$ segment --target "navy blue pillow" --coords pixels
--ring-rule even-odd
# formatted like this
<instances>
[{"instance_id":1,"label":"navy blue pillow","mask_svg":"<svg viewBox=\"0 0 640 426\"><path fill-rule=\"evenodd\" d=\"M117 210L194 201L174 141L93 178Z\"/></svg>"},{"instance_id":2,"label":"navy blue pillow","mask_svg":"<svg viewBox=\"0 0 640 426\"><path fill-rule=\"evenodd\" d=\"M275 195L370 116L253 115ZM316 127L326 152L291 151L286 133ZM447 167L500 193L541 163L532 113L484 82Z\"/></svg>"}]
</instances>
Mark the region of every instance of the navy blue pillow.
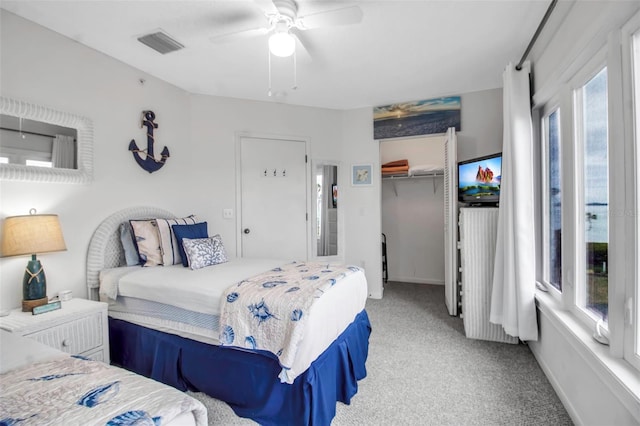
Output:
<instances>
[{"instance_id":1,"label":"navy blue pillow","mask_svg":"<svg viewBox=\"0 0 640 426\"><path fill-rule=\"evenodd\" d=\"M177 241L180 254L183 266L186 267L188 266L188 260L183 247L183 239L186 238L190 239L203 238L208 238L207 222L200 223L183 225L172 225L172 228Z\"/></svg>"}]
</instances>

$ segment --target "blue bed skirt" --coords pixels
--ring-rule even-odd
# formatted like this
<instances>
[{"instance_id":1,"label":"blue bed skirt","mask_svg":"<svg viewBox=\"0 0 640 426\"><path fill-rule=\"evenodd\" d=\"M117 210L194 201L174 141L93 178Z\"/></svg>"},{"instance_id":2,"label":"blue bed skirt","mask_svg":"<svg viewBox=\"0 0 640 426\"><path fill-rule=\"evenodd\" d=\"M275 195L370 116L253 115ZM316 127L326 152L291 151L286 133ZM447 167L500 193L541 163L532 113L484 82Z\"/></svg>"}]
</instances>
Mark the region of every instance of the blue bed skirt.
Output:
<instances>
[{"instance_id":1,"label":"blue bed skirt","mask_svg":"<svg viewBox=\"0 0 640 426\"><path fill-rule=\"evenodd\" d=\"M352 324L291 384L282 384L278 378L281 368L276 358L268 353L251 352L211 345L150 329L120 320L109 318L110 349L112 363L182 390L190 390L202 392L214 398L227 402L238 416L249 418L263 425L329 425L335 414L337 401L349 404L352 396L357 392L357 381L366 376L365 364L368 353L368 345L371 328L367 313L363 310L357 316Z\"/></svg>"}]
</instances>

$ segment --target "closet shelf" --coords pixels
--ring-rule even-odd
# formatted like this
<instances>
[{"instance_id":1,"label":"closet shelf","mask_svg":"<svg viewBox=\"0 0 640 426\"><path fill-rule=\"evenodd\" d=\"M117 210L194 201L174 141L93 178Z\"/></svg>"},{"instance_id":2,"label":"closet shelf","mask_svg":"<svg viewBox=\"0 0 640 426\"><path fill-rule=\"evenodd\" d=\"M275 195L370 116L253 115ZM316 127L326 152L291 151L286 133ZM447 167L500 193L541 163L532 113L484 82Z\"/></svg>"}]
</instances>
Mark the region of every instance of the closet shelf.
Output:
<instances>
[{"instance_id":1,"label":"closet shelf","mask_svg":"<svg viewBox=\"0 0 640 426\"><path fill-rule=\"evenodd\" d=\"M441 171L437 172L416 174L411 175L405 174L382 175L382 180L395 180L412 179L431 178L444 177L444 172ZM435 178L433 179L433 191L435 195L437 187ZM393 187L395 195L397 196L397 189L394 181L393 183Z\"/></svg>"},{"instance_id":2,"label":"closet shelf","mask_svg":"<svg viewBox=\"0 0 640 426\"><path fill-rule=\"evenodd\" d=\"M404 179L427 178L443 177L445 172L433 172L435 173L421 174L416 174L412 175L404 174L382 175L382 179Z\"/></svg>"}]
</instances>

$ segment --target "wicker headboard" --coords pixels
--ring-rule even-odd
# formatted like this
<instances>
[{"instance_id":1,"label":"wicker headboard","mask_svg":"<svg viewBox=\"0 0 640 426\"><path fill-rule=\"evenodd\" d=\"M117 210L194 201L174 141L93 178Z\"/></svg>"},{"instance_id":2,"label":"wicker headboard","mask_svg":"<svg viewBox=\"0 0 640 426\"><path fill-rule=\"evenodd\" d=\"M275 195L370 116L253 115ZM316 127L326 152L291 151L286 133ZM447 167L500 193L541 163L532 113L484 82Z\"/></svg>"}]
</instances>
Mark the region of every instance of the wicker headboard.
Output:
<instances>
[{"instance_id":1,"label":"wicker headboard","mask_svg":"<svg viewBox=\"0 0 640 426\"><path fill-rule=\"evenodd\" d=\"M98 226L91 239L88 249L86 267L88 294L88 298L92 300L99 300L99 274L101 270L126 265L125 261L124 254L120 238L119 228L120 224L131 219L163 218L167 219L177 217L167 210L154 207L146 206L140 207L133 207L121 210L109 216Z\"/></svg>"}]
</instances>

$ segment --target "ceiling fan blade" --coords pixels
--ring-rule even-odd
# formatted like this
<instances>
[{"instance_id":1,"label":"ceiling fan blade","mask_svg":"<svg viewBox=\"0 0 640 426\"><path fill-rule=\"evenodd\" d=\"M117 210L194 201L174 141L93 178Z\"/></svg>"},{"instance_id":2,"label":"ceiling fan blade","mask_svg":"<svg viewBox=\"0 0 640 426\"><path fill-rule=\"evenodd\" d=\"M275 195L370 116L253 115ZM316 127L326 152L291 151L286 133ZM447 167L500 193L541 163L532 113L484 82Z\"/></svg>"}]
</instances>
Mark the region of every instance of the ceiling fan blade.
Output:
<instances>
[{"instance_id":1,"label":"ceiling fan blade","mask_svg":"<svg viewBox=\"0 0 640 426\"><path fill-rule=\"evenodd\" d=\"M324 27L336 26L354 24L361 22L363 15L362 11L358 5L344 8L315 13L298 18L298 27L303 30Z\"/></svg>"},{"instance_id":2,"label":"ceiling fan blade","mask_svg":"<svg viewBox=\"0 0 640 426\"><path fill-rule=\"evenodd\" d=\"M294 28L292 28L291 32L296 41L296 60L307 63L312 61L313 57L310 51L309 44L302 33Z\"/></svg>"},{"instance_id":3,"label":"ceiling fan blade","mask_svg":"<svg viewBox=\"0 0 640 426\"><path fill-rule=\"evenodd\" d=\"M266 34L272 29L264 27L256 28L244 30L223 34L213 36L209 38L211 42L216 44L220 44L239 41Z\"/></svg>"},{"instance_id":4,"label":"ceiling fan blade","mask_svg":"<svg viewBox=\"0 0 640 426\"><path fill-rule=\"evenodd\" d=\"M265 15L274 15L278 13L278 10L272 0L253 0L254 3L262 10Z\"/></svg>"}]
</instances>

